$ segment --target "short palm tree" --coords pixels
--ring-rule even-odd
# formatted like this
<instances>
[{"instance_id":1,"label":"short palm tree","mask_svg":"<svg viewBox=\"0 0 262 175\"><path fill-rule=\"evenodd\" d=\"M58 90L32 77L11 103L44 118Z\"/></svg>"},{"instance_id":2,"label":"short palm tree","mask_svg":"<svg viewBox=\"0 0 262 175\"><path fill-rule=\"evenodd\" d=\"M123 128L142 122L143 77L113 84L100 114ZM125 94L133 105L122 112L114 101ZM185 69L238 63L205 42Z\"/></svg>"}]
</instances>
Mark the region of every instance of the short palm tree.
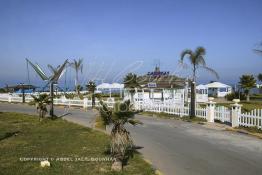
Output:
<instances>
[{"instance_id":1,"label":"short palm tree","mask_svg":"<svg viewBox=\"0 0 262 175\"><path fill-rule=\"evenodd\" d=\"M262 73L261 73L260 74L259 73L257 77L258 81L262 82Z\"/></svg>"},{"instance_id":2,"label":"short palm tree","mask_svg":"<svg viewBox=\"0 0 262 175\"><path fill-rule=\"evenodd\" d=\"M79 97L80 95L80 91L84 90L82 89L84 88L80 85L77 85L75 91L76 89L76 91L78 95Z\"/></svg>"},{"instance_id":3,"label":"short palm tree","mask_svg":"<svg viewBox=\"0 0 262 175\"><path fill-rule=\"evenodd\" d=\"M124 103L116 103L113 109L108 108L107 105L100 101L101 106L100 109L100 115L102 119L104 125L112 125L111 136L111 153L114 158L115 158L115 162L113 163L112 167L116 165L121 167L117 168L122 170L123 166L123 162L128 160L130 156L132 156L134 149L134 147L132 139L130 134L124 126L128 123L132 125L143 124L139 121L134 119L134 117L137 112L133 110L132 109L131 105L129 100L127 101L122 102Z\"/></svg>"},{"instance_id":4,"label":"short palm tree","mask_svg":"<svg viewBox=\"0 0 262 175\"><path fill-rule=\"evenodd\" d=\"M239 83L242 89L244 89L244 91L246 95L246 100L249 101L250 101L250 90L256 86L256 80L253 75L243 75L240 77L240 81Z\"/></svg>"},{"instance_id":5,"label":"short palm tree","mask_svg":"<svg viewBox=\"0 0 262 175\"><path fill-rule=\"evenodd\" d=\"M39 96L31 95L34 100L35 105L36 104L38 115L39 113L39 121L41 121L45 116L48 111L47 110L47 105L51 103L50 96L46 94L40 94Z\"/></svg>"},{"instance_id":6,"label":"short palm tree","mask_svg":"<svg viewBox=\"0 0 262 175\"><path fill-rule=\"evenodd\" d=\"M91 81L89 81L87 85L86 84L87 89L91 94L92 104L92 108L96 107L95 106L95 94L96 86L95 82Z\"/></svg>"},{"instance_id":7,"label":"short palm tree","mask_svg":"<svg viewBox=\"0 0 262 175\"><path fill-rule=\"evenodd\" d=\"M129 73L125 76L124 81L124 85L126 89L128 89L129 92L131 96L131 100L132 104L134 102L134 98L135 90L136 88L140 88L139 81L138 83L137 75L132 73Z\"/></svg>"},{"instance_id":8,"label":"short palm tree","mask_svg":"<svg viewBox=\"0 0 262 175\"><path fill-rule=\"evenodd\" d=\"M206 66L206 64L204 56L206 55L206 51L205 48L201 47L197 47L195 51L189 50L190 49L184 50L181 54L181 62L183 63L185 57L188 56L189 61L192 66L193 78L192 76L191 85L191 112L190 116L193 117L195 117L195 105L196 99L195 101L196 91L196 74L198 69L202 68L212 73L218 78L220 78L219 77L216 71Z\"/></svg>"},{"instance_id":9,"label":"short palm tree","mask_svg":"<svg viewBox=\"0 0 262 175\"><path fill-rule=\"evenodd\" d=\"M75 71L75 88L76 90L78 83L79 85L79 72L81 72L82 74L83 70L83 59L79 59L79 60L74 59L72 63L70 63L70 65Z\"/></svg>"}]
</instances>

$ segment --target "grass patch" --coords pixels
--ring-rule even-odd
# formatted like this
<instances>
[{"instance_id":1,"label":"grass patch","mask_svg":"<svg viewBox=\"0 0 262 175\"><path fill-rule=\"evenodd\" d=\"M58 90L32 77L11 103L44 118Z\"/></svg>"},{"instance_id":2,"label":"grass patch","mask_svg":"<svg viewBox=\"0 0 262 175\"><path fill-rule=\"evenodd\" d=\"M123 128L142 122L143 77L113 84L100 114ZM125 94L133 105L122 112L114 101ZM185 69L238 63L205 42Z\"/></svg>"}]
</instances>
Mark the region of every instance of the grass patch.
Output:
<instances>
[{"instance_id":1,"label":"grass patch","mask_svg":"<svg viewBox=\"0 0 262 175\"><path fill-rule=\"evenodd\" d=\"M61 119L54 120L46 119L41 122L37 121L39 117L15 113L0 113L0 138L3 138L0 142L0 174L10 175L23 174L42 174L46 175L67 174L102 174L110 175L123 174L127 175L136 174L145 175L154 174L154 171L150 165L143 160L140 154L135 154L133 158L129 161L127 166L125 166L123 172L119 173L113 172L110 170L111 166L111 162L95 162L73 161L51 161L51 167L41 169L39 161L20 161L20 158L68 158L68 157L73 159L83 157L92 158L107 157L111 156L106 153L110 140L109 136L105 135L106 134L79 125L71 123Z\"/></svg>"},{"instance_id":2,"label":"grass patch","mask_svg":"<svg viewBox=\"0 0 262 175\"><path fill-rule=\"evenodd\" d=\"M200 124L205 124L203 123L208 121L207 120L199 117L190 118L189 116L185 116L181 117L177 115L164 113L160 112L162 113L148 112L142 112L138 114L147 116L160 118L167 119L173 119L182 120L188 122L192 122Z\"/></svg>"},{"instance_id":3,"label":"grass patch","mask_svg":"<svg viewBox=\"0 0 262 175\"><path fill-rule=\"evenodd\" d=\"M197 117L190 118L189 116L184 116L180 118L184 121L191 122L192 122L200 124L205 124L203 123L208 121L207 120L203 118Z\"/></svg>"},{"instance_id":4,"label":"grass patch","mask_svg":"<svg viewBox=\"0 0 262 175\"><path fill-rule=\"evenodd\" d=\"M97 115L95 121L95 127L99 129L105 130L105 124L104 126L103 121L100 115Z\"/></svg>"},{"instance_id":5,"label":"grass patch","mask_svg":"<svg viewBox=\"0 0 262 175\"><path fill-rule=\"evenodd\" d=\"M164 113L162 112L158 113L154 112L142 111L144 112L140 112L139 115L144 115L152 117L162 118L167 119L177 119L181 118L177 115Z\"/></svg>"},{"instance_id":6,"label":"grass patch","mask_svg":"<svg viewBox=\"0 0 262 175\"><path fill-rule=\"evenodd\" d=\"M240 103L242 106L241 110L243 111L241 112L249 112L255 109L262 109L262 102L260 101L251 101L249 102L245 101L241 101ZM234 104L232 103L217 103L217 105L224 106L230 109L231 109L231 104Z\"/></svg>"}]
</instances>

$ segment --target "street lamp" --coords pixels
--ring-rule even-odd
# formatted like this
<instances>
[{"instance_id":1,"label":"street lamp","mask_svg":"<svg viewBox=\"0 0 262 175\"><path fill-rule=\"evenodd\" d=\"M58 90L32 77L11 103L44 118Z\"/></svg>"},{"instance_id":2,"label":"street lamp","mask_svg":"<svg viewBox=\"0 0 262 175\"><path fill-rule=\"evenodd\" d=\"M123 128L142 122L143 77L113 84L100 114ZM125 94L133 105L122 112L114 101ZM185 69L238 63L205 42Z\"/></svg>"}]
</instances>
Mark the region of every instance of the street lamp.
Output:
<instances>
[{"instance_id":1,"label":"street lamp","mask_svg":"<svg viewBox=\"0 0 262 175\"><path fill-rule=\"evenodd\" d=\"M25 103L25 94L24 87L24 83L20 83L20 87L22 91L22 103Z\"/></svg>"}]
</instances>

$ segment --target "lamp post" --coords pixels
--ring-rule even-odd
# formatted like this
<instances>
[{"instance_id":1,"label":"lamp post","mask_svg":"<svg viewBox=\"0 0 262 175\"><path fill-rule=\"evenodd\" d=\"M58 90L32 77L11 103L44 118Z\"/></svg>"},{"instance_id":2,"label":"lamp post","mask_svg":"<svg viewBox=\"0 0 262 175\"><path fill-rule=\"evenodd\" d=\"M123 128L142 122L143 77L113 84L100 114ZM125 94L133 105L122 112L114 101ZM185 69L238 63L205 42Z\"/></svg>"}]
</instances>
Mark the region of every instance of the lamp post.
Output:
<instances>
[{"instance_id":1,"label":"lamp post","mask_svg":"<svg viewBox=\"0 0 262 175\"><path fill-rule=\"evenodd\" d=\"M50 97L51 101L50 106L50 116L53 117L54 115L54 108L53 104L54 90L54 82L51 82L50 85Z\"/></svg>"},{"instance_id":2,"label":"lamp post","mask_svg":"<svg viewBox=\"0 0 262 175\"><path fill-rule=\"evenodd\" d=\"M21 88L22 92L22 103L25 103L25 94L24 87L24 83L20 83Z\"/></svg>"}]
</instances>

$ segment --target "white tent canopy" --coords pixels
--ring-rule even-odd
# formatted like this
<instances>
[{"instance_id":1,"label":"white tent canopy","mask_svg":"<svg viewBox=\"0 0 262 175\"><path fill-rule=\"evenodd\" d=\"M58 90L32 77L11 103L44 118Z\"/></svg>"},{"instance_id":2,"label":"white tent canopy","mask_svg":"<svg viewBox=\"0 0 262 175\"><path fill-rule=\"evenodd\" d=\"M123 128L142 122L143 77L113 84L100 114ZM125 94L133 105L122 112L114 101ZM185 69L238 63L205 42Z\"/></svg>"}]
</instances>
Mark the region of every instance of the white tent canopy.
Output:
<instances>
[{"instance_id":1,"label":"white tent canopy","mask_svg":"<svg viewBox=\"0 0 262 175\"><path fill-rule=\"evenodd\" d=\"M124 88L124 84L114 83L111 84L107 83L103 83L99 85L98 84L97 89L123 89Z\"/></svg>"},{"instance_id":2,"label":"white tent canopy","mask_svg":"<svg viewBox=\"0 0 262 175\"><path fill-rule=\"evenodd\" d=\"M227 88L231 87L231 86L218 82L212 82L214 83L210 83L206 85L208 88Z\"/></svg>"},{"instance_id":3,"label":"white tent canopy","mask_svg":"<svg viewBox=\"0 0 262 175\"><path fill-rule=\"evenodd\" d=\"M196 85L196 89L200 89L198 90L203 89L207 89L209 88L205 85L201 84L197 86Z\"/></svg>"}]
</instances>

